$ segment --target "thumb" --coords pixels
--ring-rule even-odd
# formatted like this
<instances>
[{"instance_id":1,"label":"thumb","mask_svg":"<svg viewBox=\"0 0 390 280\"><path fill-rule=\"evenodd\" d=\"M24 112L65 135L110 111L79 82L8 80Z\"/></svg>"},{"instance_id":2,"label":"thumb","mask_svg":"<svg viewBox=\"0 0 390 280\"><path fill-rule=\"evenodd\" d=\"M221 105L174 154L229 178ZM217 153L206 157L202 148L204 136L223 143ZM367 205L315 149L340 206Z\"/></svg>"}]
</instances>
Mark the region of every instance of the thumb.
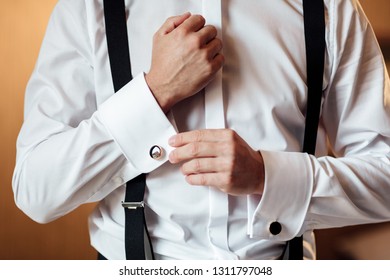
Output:
<instances>
[{"instance_id":1,"label":"thumb","mask_svg":"<svg viewBox=\"0 0 390 280\"><path fill-rule=\"evenodd\" d=\"M181 15L171 17L167 19L160 29L160 32L164 34L164 35L169 33L173 31L174 29L180 25L187 19L191 16L191 12L187 12Z\"/></svg>"}]
</instances>

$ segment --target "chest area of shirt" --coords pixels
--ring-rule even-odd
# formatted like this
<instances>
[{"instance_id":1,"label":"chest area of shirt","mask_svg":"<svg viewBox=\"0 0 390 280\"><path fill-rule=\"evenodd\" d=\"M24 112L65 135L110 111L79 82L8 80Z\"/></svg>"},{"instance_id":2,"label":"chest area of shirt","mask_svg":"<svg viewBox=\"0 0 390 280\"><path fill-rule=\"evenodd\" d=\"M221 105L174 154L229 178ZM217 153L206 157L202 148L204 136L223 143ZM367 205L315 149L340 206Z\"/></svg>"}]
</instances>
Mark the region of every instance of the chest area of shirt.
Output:
<instances>
[{"instance_id":1,"label":"chest area of shirt","mask_svg":"<svg viewBox=\"0 0 390 280\"><path fill-rule=\"evenodd\" d=\"M154 34L168 17L181 14L188 11L194 14L204 14L206 9L221 9L220 18L216 18L218 13L209 13L208 16L211 22L221 22L222 27L219 36L223 41L223 50L226 60L223 71L228 75L236 76L238 74L248 77L252 75L269 76L269 73L278 72L277 75L288 79L287 83L291 82L288 78L296 81L298 77L302 77L305 71L305 58L304 45L303 22L300 0L290 1L268 1L262 0L228 1L214 0L180 1L168 0L164 1L152 0L133 0L128 2L128 25L129 41L133 73L147 72L150 68ZM284 71L289 71L291 75L285 75ZM270 86L265 84L266 88Z\"/></svg>"},{"instance_id":2,"label":"chest area of shirt","mask_svg":"<svg viewBox=\"0 0 390 280\"><path fill-rule=\"evenodd\" d=\"M271 108L276 104L291 104L291 110L303 110L306 101L305 90L306 71L303 22L301 0L280 1L258 0L232 0L228 1L222 0L220 4L220 18L212 18L212 21L220 21L221 25L220 36L223 42L223 51L225 58L225 63L223 67L223 89L228 112L229 108L238 107L249 109L261 102L266 107ZM206 0L188 0L183 1L165 0L126 0L128 36L133 77L142 72L146 73L150 70L153 45L153 36L168 17L181 14L188 11L194 14L204 14ZM101 83L107 84L103 80L110 80L108 58L104 51L96 50L97 60L103 67L97 65L96 69L103 69L99 74ZM98 104L108 98L106 90L102 90ZM98 36L103 36L102 32L97 32ZM96 44L103 48L105 44ZM217 8L214 3L213 9ZM106 87L96 87L101 89Z\"/></svg>"}]
</instances>

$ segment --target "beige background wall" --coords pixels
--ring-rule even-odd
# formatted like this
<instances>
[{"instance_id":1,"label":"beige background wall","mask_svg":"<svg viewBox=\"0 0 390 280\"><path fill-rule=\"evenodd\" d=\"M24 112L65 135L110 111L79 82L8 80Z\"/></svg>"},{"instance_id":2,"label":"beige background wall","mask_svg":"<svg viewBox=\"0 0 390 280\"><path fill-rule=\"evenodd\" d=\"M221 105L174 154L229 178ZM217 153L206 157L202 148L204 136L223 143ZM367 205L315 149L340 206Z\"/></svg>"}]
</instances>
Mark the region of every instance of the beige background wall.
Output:
<instances>
[{"instance_id":1,"label":"beige background wall","mask_svg":"<svg viewBox=\"0 0 390 280\"><path fill-rule=\"evenodd\" d=\"M84 206L65 217L47 225L40 225L33 222L15 207L11 187L11 180L15 159L15 141L22 122L23 101L24 89L35 62L47 22L52 9L57 1L53 0L15 0L9 1L1 0L0 6L0 142L0 259L95 259L96 253L89 245L89 239L87 231L87 216L94 205ZM374 226L323 231L319 232L319 258L340 258L346 256L353 251L354 257L367 258L381 258L390 259L390 252L383 247L382 241L390 239L390 228L386 224ZM390 16L390 0L365 0L362 1L380 36L385 41L390 42L389 20ZM360 244L359 250L356 254L356 244ZM352 245L354 250L349 250Z\"/></svg>"},{"instance_id":2,"label":"beige background wall","mask_svg":"<svg viewBox=\"0 0 390 280\"><path fill-rule=\"evenodd\" d=\"M22 122L24 90L36 60L41 42L51 10L57 1L53 0L0 0L0 128L1 138L0 153L0 259L84 259L95 258L96 254L89 245L86 217L92 206L86 206L63 218L50 224L42 225L34 223L14 206L13 197L11 189L11 180L15 159L15 141Z\"/></svg>"}]
</instances>

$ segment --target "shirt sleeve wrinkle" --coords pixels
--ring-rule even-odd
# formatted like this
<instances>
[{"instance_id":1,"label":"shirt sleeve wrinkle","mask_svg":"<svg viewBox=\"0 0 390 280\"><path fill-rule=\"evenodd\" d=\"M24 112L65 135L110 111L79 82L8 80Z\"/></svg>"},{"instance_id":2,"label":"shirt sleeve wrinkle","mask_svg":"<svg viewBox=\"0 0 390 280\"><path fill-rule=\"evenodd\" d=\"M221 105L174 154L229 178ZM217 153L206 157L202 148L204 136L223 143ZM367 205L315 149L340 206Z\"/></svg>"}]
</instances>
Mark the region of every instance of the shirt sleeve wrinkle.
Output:
<instances>
[{"instance_id":1,"label":"shirt sleeve wrinkle","mask_svg":"<svg viewBox=\"0 0 390 280\"><path fill-rule=\"evenodd\" d=\"M372 29L357 1L339 1L336 12L345 16L336 18L335 49L335 66L328 95L325 101L322 117L332 149L339 158L323 157L312 160L316 182L306 220L312 222L311 228L324 228L346 226L365 223L383 222L390 219L390 197L388 193L390 178L389 170L390 132L390 114L383 104L384 96L389 95L389 89L385 86L389 81L381 52Z\"/></svg>"},{"instance_id":2,"label":"shirt sleeve wrinkle","mask_svg":"<svg viewBox=\"0 0 390 280\"><path fill-rule=\"evenodd\" d=\"M88 22L88 13L85 5L85 1L59 1L56 6L53 12L51 21L54 29L57 29L57 37L58 36L64 35L69 42L69 46L76 52L93 68L92 50L92 46ZM62 29L59 33L58 29ZM56 40L58 42L62 41Z\"/></svg>"},{"instance_id":3,"label":"shirt sleeve wrinkle","mask_svg":"<svg viewBox=\"0 0 390 280\"><path fill-rule=\"evenodd\" d=\"M265 190L262 199L255 209L249 228L249 234L263 238L275 240L287 240L308 231L319 228L328 228L385 221L390 220L389 172L390 130L390 114L384 105L385 96L389 96L389 80L380 50L372 30L357 1L334 1L328 5L330 9L334 6L334 12L329 10L329 32L334 33L330 38L331 48L327 49L333 53L329 56L334 61L329 61L332 65L321 118L327 132L332 148L340 158L326 156L317 158L310 156L310 160L304 160L305 156L282 152L263 152L266 174ZM274 235L270 233L270 223L277 221L282 227L281 233Z\"/></svg>"},{"instance_id":4,"label":"shirt sleeve wrinkle","mask_svg":"<svg viewBox=\"0 0 390 280\"><path fill-rule=\"evenodd\" d=\"M101 199L97 194L103 187L105 195L122 184L107 184L106 176L113 179L121 175L121 169L126 163L125 158L96 116L96 99L93 78L93 70L89 62L90 48L86 29L80 24L82 13L77 16L70 15L78 1L59 1L51 16L36 66L26 89L25 108L25 119L17 140L17 159L13 179L13 186L16 203L25 213L38 222L48 222L65 214L92 198ZM72 197L72 203L66 203Z\"/></svg>"}]
</instances>

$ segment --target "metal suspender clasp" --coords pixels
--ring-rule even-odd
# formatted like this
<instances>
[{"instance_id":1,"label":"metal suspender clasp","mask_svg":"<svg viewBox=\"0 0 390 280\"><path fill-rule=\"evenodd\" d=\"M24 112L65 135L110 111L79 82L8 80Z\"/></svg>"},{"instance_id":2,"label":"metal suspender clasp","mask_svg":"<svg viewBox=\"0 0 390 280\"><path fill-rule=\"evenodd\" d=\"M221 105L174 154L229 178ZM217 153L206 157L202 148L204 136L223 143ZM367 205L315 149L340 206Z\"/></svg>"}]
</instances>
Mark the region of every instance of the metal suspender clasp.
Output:
<instances>
[{"instance_id":1,"label":"metal suspender clasp","mask_svg":"<svg viewBox=\"0 0 390 280\"><path fill-rule=\"evenodd\" d=\"M140 201L142 202L121 202L122 206L123 207L131 210L135 210L139 208L144 208L145 204L144 201Z\"/></svg>"}]
</instances>

